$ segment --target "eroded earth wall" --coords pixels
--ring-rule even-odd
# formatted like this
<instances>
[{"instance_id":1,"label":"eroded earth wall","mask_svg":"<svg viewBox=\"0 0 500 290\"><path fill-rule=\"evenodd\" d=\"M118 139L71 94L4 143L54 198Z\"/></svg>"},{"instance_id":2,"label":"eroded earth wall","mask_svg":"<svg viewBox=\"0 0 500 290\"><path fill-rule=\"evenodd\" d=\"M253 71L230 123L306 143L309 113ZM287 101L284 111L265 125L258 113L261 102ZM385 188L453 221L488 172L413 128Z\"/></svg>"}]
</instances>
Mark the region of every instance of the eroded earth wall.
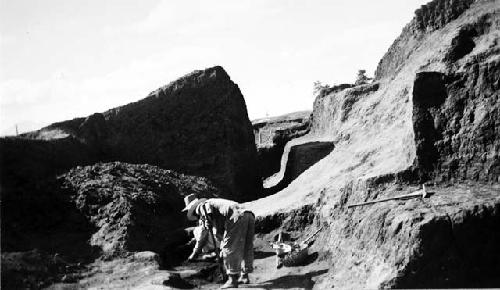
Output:
<instances>
[{"instance_id":1,"label":"eroded earth wall","mask_svg":"<svg viewBox=\"0 0 500 290\"><path fill-rule=\"evenodd\" d=\"M406 169L378 177L354 179L341 188L338 196L325 197L322 217L331 225L327 242L335 268L318 288L333 285L343 288L375 288L498 287L500 281L495 273L500 270L500 258L491 245L498 243L500 235L498 224L500 214L499 161L499 91L500 75L499 46L500 32L499 1L433 1L416 12L416 17L404 30L379 65L377 76L383 90L385 86L396 88L398 78L406 77L408 105L411 110L411 121L414 156L413 163ZM430 186L431 197L407 201L392 201L373 205L350 208L346 205L412 192L420 188L411 184L426 182ZM335 115L341 121L342 111ZM452 2L457 6L449 7Z\"/></svg>"},{"instance_id":2,"label":"eroded earth wall","mask_svg":"<svg viewBox=\"0 0 500 290\"><path fill-rule=\"evenodd\" d=\"M280 170L281 158L284 152L284 148L287 143L293 139L298 138L308 133L310 129L310 123L311 111L302 111L276 117L253 120L252 125L254 130L255 140L257 147L258 160L260 176L263 179L267 178Z\"/></svg>"},{"instance_id":3,"label":"eroded earth wall","mask_svg":"<svg viewBox=\"0 0 500 290\"><path fill-rule=\"evenodd\" d=\"M101 113L97 113L87 117L56 123L35 132L26 134L17 142L21 145L34 139L54 143L58 140L72 140L89 153L88 160L94 161L120 161L132 163L146 163L194 175L208 177L226 192L224 196L239 201L248 200L259 196L262 187L257 168L257 156L253 132L248 116L244 99L237 85L233 83L222 67L215 67L191 73L151 93L145 99ZM44 162L25 161L21 151L17 151L16 139L2 141L3 152L11 152L3 157L3 174L11 174L16 168L16 162L26 163L31 168L48 167ZM51 169L58 171L77 165L88 164L71 157L66 163ZM9 182L10 178L2 176L3 181Z\"/></svg>"},{"instance_id":4,"label":"eroded earth wall","mask_svg":"<svg viewBox=\"0 0 500 290\"><path fill-rule=\"evenodd\" d=\"M310 227L323 229L313 248L331 261L332 269L315 284L316 289L335 287L347 289L397 287L498 287L500 282L494 272L500 270L500 256L491 254L500 234L498 224L500 197L498 162L500 136L499 132L500 0L461 1L435 0L420 9L380 62L373 84L344 88L318 96L314 105L311 133L288 144L285 149L301 142L327 140L335 144L334 151L303 173L286 188L272 196L249 204L258 214L258 221L280 223L275 219L308 208L314 212L315 218ZM410 193L420 189L424 182L432 197L390 202L352 208L347 205ZM281 224L285 229L291 225Z\"/></svg>"}]
</instances>

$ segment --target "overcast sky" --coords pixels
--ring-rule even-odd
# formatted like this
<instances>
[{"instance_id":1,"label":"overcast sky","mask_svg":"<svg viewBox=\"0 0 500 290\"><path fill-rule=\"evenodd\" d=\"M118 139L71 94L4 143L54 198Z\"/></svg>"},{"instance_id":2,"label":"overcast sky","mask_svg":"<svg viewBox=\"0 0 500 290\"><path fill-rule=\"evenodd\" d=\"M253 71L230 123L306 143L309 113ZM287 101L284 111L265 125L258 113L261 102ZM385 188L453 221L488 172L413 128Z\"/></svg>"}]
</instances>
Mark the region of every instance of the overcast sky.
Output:
<instances>
[{"instance_id":1,"label":"overcast sky","mask_svg":"<svg viewBox=\"0 0 500 290\"><path fill-rule=\"evenodd\" d=\"M365 69L371 77L379 60L420 5L425 4L427 0L242 0L161 1L157 0L0 0L0 135L13 134L16 123L20 132L36 129L54 122L88 115L144 98L148 93L191 71L221 64L242 90L251 119L313 108L312 83L317 80L327 83L353 82L358 69Z\"/></svg>"}]
</instances>

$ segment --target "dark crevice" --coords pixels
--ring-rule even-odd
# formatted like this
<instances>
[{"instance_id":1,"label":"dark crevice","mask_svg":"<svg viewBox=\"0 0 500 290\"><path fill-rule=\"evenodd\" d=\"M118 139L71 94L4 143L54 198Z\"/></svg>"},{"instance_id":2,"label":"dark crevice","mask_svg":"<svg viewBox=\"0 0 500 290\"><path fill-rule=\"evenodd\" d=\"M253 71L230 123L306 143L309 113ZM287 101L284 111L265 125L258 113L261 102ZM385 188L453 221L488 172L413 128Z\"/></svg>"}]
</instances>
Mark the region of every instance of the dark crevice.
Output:
<instances>
[{"instance_id":1,"label":"dark crevice","mask_svg":"<svg viewBox=\"0 0 500 290\"><path fill-rule=\"evenodd\" d=\"M486 33L490 30L491 24L490 19L490 15L486 14L478 19L475 23L473 23L461 28L457 35L452 39L451 43L451 47L444 59L449 62L455 62L467 55L475 48L476 44L474 40L477 37Z\"/></svg>"},{"instance_id":2,"label":"dark crevice","mask_svg":"<svg viewBox=\"0 0 500 290\"><path fill-rule=\"evenodd\" d=\"M475 48L475 43L473 39L478 33L473 29L463 29L459 31L457 36L452 40L451 44L451 48L445 58L451 62L455 62L471 52Z\"/></svg>"},{"instance_id":3,"label":"dark crevice","mask_svg":"<svg viewBox=\"0 0 500 290\"><path fill-rule=\"evenodd\" d=\"M257 148L257 153L259 174L262 179L268 178L280 170L281 158L283 154L286 144L293 139L295 139L305 135L310 132L310 121L303 122L301 119L298 120L304 123L284 129L276 129L272 138L272 142L273 146L263 146ZM255 134L261 134L257 125L255 125L253 130L256 130ZM289 122L296 121L293 120Z\"/></svg>"},{"instance_id":4,"label":"dark crevice","mask_svg":"<svg viewBox=\"0 0 500 290\"><path fill-rule=\"evenodd\" d=\"M414 84L413 93L413 124L415 136L417 159L417 164L423 175L427 175L428 173L433 171L439 157L438 151L434 143L440 139L441 134L438 129L433 115L436 115L439 108L444 103L448 96L445 84L445 75L438 72L422 72L417 74ZM422 176L423 180L429 176Z\"/></svg>"}]
</instances>

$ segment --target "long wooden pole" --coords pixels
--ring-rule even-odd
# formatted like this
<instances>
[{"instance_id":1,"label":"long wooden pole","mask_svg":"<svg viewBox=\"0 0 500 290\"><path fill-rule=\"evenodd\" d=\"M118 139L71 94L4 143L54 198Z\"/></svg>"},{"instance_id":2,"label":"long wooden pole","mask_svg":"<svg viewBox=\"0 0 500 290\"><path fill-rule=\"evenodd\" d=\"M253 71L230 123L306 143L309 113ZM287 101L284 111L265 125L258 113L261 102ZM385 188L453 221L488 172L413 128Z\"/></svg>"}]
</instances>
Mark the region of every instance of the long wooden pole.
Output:
<instances>
[{"instance_id":1,"label":"long wooden pole","mask_svg":"<svg viewBox=\"0 0 500 290\"><path fill-rule=\"evenodd\" d=\"M391 200L402 199L406 199L418 197L422 197L423 198L428 197L428 193L425 188L425 185L423 185L423 188L413 193L388 198L370 201L365 202L361 203L353 204L346 206L349 208L365 205L371 204L388 201Z\"/></svg>"}]
</instances>

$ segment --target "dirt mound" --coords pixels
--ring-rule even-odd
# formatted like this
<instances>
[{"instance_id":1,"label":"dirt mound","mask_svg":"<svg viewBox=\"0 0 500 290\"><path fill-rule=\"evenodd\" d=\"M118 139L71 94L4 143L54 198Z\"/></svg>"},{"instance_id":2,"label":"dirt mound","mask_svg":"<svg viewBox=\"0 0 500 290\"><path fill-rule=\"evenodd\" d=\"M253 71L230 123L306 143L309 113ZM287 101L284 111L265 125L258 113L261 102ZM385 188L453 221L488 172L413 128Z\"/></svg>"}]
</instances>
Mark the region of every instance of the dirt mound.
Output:
<instances>
[{"instance_id":1,"label":"dirt mound","mask_svg":"<svg viewBox=\"0 0 500 290\"><path fill-rule=\"evenodd\" d=\"M143 251L153 251L160 254L164 265L168 265L184 258L182 248L176 247L189 241L189 235L184 229L188 224L185 214L180 211L184 208L183 197L193 193L203 197L220 196L220 191L205 178L190 176L148 165L139 165L114 162L112 163L99 163L91 166L77 167L61 175L55 180L49 180L42 184L38 195L17 191L21 195L17 201L20 211L7 213L2 220L2 253L27 250L38 248L52 256L56 252L63 260L86 264L98 257L109 259L132 252ZM11 276L3 269L10 269L8 265L2 264L2 279L7 279L5 283L25 283L9 280L23 275ZM49 279L61 279L61 272L48 271L44 272ZM17 273L31 273L29 269L16 269ZM11 259L17 257L23 260L26 255L11 255ZM35 279L40 271L36 270L30 277Z\"/></svg>"},{"instance_id":2,"label":"dirt mound","mask_svg":"<svg viewBox=\"0 0 500 290\"><path fill-rule=\"evenodd\" d=\"M105 255L112 255L130 251L150 251L159 252L175 243L177 238L173 234L175 229L181 229L188 224L185 215L181 211L184 206L183 197L189 194L196 194L201 197L208 197L219 196L220 192L205 178L189 176L147 165L137 165L115 162L113 163L100 163L92 166L80 167L75 168L60 177L63 187L77 208L97 229L90 239L90 245L100 247Z\"/></svg>"}]
</instances>

